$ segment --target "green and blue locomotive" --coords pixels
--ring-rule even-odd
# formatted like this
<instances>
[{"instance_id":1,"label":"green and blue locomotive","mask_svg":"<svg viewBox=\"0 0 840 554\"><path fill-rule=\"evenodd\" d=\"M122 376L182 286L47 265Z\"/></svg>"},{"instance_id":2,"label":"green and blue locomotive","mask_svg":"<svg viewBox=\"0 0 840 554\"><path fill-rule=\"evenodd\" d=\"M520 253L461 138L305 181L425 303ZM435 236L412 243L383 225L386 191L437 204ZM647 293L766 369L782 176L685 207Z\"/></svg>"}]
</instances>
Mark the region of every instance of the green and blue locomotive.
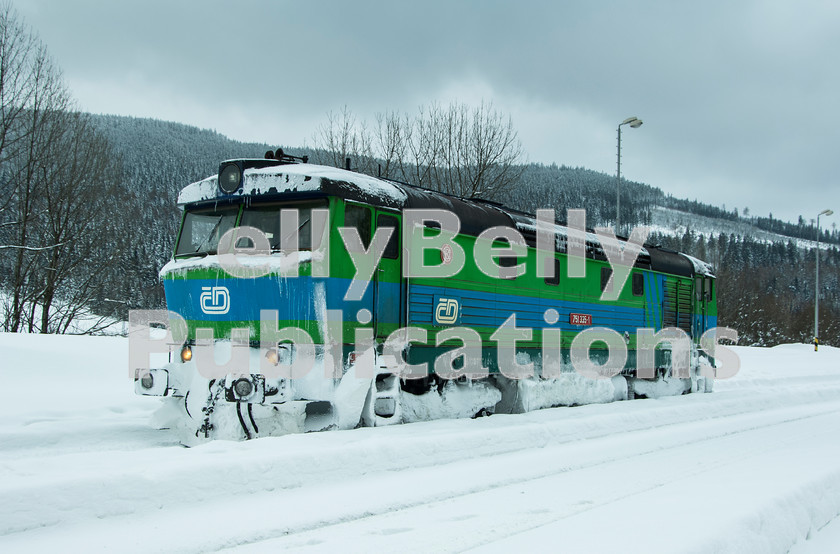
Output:
<instances>
[{"instance_id":1,"label":"green and blue locomotive","mask_svg":"<svg viewBox=\"0 0 840 554\"><path fill-rule=\"evenodd\" d=\"M218 174L183 188L177 201L184 211L173 258L160 272L169 310L180 319L170 362L137 376L135 387L138 394L166 396L161 424L180 428L185 442L207 438L246 438L295 432L476 415L711 390L711 378L700 370L701 338L717 326L715 279L709 265L686 255L647 245L640 246L622 288L605 301L614 271L605 248L592 232L577 235L566 226L550 223L552 251L541 256L537 242L541 227L534 217L492 202L465 199L405 184L335 168L313 165L277 150L264 158L223 161ZM574 370L574 347L593 328L606 329L627 350L617 369L602 378L591 378ZM673 340L657 340L647 372L640 371L640 330L674 330L686 339L686 372L674 376ZM425 213L455 216L458 230L439 246L416 250L409 237L439 238L448 226ZM593 335L584 348L593 368L610 358L608 340ZM573 237L579 238L583 275L570 278ZM530 373L513 375L504 369L511 364ZM364 256L374 264L361 271ZM624 249L629 242L619 238L615 244ZM216 372L200 371L202 362Z\"/></svg>"}]
</instances>

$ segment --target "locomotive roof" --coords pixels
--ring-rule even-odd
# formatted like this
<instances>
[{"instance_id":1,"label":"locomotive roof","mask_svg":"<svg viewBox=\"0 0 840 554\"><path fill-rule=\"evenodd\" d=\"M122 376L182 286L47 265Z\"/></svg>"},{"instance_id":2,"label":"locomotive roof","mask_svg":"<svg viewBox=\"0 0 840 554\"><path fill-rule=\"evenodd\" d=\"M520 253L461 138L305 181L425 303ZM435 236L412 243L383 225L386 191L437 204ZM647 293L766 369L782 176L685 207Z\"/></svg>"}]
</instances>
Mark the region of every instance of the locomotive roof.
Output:
<instances>
[{"instance_id":1,"label":"locomotive roof","mask_svg":"<svg viewBox=\"0 0 840 554\"><path fill-rule=\"evenodd\" d=\"M473 201L421 188L376 178L354 172L336 168L310 164L290 164L244 169L243 184L234 194L226 195L218 189L218 174L188 186L181 191L178 198L178 204L182 205L206 201L215 201L249 197L295 193L328 195L394 209L444 209L454 212L460 219L462 232L475 235L490 227L499 225L516 227L510 215L497 205Z\"/></svg>"},{"instance_id":2,"label":"locomotive roof","mask_svg":"<svg viewBox=\"0 0 840 554\"><path fill-rule=\"evenodd\" d=\"M181 191L178 197L178 205L226 201L262 197L284 196L297 193L301 196L334 196L382 207L397 209L443 209L453 212L460 218L461 232L474 236L491 227L502 226L517 228L528 233L534 224L534 216L510 209L494 202L467 199L423 188L381 179L342 169L305 163L296 163L244 169L241 187L234 194L225 194L219 190L218 175L190 184ZM686 276L700 274L712 276L712 268L704 262L680 253L646 245L637 264L661 272ZM587 232L587 242L597 242L593 234ZM558 225L557 232L565 236L566 228Z\"/></svg>"}]
</instances>

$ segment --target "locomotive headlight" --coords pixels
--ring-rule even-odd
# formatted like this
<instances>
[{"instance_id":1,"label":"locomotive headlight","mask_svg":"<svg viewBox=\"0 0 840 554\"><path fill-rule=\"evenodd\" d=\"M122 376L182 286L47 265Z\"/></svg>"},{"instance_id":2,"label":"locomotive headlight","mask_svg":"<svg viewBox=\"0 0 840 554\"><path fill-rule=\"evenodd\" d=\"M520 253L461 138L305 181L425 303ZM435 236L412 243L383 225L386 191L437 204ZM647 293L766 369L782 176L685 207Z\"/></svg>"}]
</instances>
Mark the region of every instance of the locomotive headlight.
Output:
<instances>
[{"instance_id":1,"label":"locomotive headlight","mask_svg":"<svg viewBox=\"0 0 840 554\"><path fill-rule=\"evenodd\" d=\"M265 357L270 364L277 365L279 362L279 355L276 349L270 349L266 352Z\"/></svg>"},{"instance_id":2,"label":"locomotive headlight","mask_svg":"<svg viewBox=\"0 0 840 554\"><path fill-rule=\"evenodd\" d=\"M250 379L244 378L238 378L234 383L233 388L238 398L245 398L251 395L253 391L253 385Z\"/></svg>"},{"instance_id":3,"label":"locomotive headlight","mask_svg":"<svg viewBox=\"0 0 840 554\"><path fill-rule=\"evenodd\" d=\"M190 361L192 357L192 351L190 346L189 345L185 345L182 349L180 355L182 362L186 363Z\"/></svg>"},{"instance_id":4,"label":"locomotive headlight","mask_svg":"<svg viewBox=\"0 0 840 554\"><path fill-rule=\"evenodd\" d=\"M234 163L226 164L219 173L218 182L219 187L224 194L232 194L240 187L242 180L242 172L238 165Z\"/></svg>"},{"instance_id":5,"label":"locomotive headlight","mask_svg":"<svg viewBox=\"0 0 840 554\"><path fill-rule=\"evenodd\" d=\"M140 383L143 388L147 390L152 389L154 385L154 378L150 372L146 372L140 379Z\"/></svg>"}]
</instances>

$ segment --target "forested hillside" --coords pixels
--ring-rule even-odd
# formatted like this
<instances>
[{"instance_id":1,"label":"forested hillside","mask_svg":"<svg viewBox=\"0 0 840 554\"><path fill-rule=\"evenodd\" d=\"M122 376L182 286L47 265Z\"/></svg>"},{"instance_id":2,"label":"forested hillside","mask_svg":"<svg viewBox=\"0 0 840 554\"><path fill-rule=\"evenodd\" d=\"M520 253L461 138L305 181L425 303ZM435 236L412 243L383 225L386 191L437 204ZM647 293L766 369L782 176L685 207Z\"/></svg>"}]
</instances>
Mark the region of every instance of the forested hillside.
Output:
<instances>
[{"instance_id":1,"label":"forested hillside","mask_svg":"<svg viewBox=\"0 0 840 554\"><path fill-rule=\"evenodd\" d=\"M657 233L649 240L672 249L682 251L711 262L717 271L719 324L735 328L740 333L740 344L766 346L792 342L809 342L813 341L815 290L815 248L798 248L793 240L770 242L755 240L749 237L723 233L702 235L689 231L680 236ZM820 339L823 344L840 345L840 251L835 244L823 249L820 265Z\"/></svg>"},{"instance_id":2,"label":"forested hillside","mask_svg":"<svg viewBox=\"0 0 840 554\"><path fill-rule=\"evenodd\" d=\"M212 131L164 121L116 116L91 116L91 123L108 142L120 176L111 195L110 208L99 217L121 222L112 228L122 236L114 237L121 250L114 264L105 264L97 276L95 311L125 317L128 308L162 308L165 304L156 272L170 257L181 214L175 204L178 191L189 183L215 173L221 160L238 157L260 157L274 145L239 143ZM660 229L649 241L711 261L715 266L719 279L721 324L736 327L748 344L774 344L785 341L810 341L813 327L814 282L814 249L801 248L783 236L815 240L815 227L801 219L795 225L770 218L756 218L694 201L675 199L657 188L630 181L622 181L622 221L628 226L653 223L655 209L669 208L702 216L704 221L721 221L721 230L736 221L741 229L765 229L762 240L724 232ZM530 213L539 208L554 208L562 221L567 208L586 208L588 227L615 224L615 176L580 168L552 165L531 164L523 167L517 184L504 193L504 204ZM836 245L840 240L836 229L824 229L821 240L832 245L821 264L821 284L826 296L821 304L824 343L839 343L840 259ZM289 152L324 160L330 158L326 153L286 147Z\"/></svg>"},{"instance_id":3,"label":"forested hillside","mask_svg":"<svg viewBox=\"0 0 840 554\"><path fill-rule=\"evenodd\" d=\"M188 184L217 172L220 161L236 157L262 157L267 149L266 145L239 143L212 131L175 123L156 120L117 116L93 115L93 123L111 144L122 168L121 196L115 203L114 215L131 219L133 237L124 256L124 262L112 281L107 284L103 294L127 300L128 304L123 306L101 306L102 310L117 310L122 317L127 306L133 308L158 308L164 306L163 292L158 279L158 270L171 257L175 236L180 220L180 211L175 204L178 191Z\"/></svg>"}]
</instances>

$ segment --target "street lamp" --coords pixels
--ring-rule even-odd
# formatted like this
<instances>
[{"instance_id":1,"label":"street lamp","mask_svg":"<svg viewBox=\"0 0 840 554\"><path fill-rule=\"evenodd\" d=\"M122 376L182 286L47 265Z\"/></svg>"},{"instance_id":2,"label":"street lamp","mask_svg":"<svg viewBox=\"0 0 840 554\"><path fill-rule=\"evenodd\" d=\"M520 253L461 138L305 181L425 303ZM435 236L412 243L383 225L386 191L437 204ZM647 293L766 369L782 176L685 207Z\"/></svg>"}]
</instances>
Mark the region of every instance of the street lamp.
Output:
<instances>
[{"instance_id":1,"label":"street lamp","mask_svg":"<svg viewBox=\"0 0 840 554\"><path fill-rule=\"evenodd\" d=\"M814 332L814 341L815 351L817 351L819 342L818 338L819 334L818 322L819 304L819 269L820 247L820 227L819 218L823 215L829 216L833 215L833 211L830 209L825 209L817 215L817 237L816 260L815 298L815 309Z\"/></svg>"},{"instance_id":2,"label":"street lamp","mask_svg":"<svg viewBox=\"0 0 840 554\"><path fill-rule=\"evenodd\" d=\"M621 182L620 169L621 147L621 126L628 125L632 128L638 128L644 123L636 117L631 117L626 119L621 123L619 125L617 129L618 136L617 155L617 198L616 205L617 203L616 224L616 235L618 235L620 231L620 186Z\"/></svg>"}]
</instances>

